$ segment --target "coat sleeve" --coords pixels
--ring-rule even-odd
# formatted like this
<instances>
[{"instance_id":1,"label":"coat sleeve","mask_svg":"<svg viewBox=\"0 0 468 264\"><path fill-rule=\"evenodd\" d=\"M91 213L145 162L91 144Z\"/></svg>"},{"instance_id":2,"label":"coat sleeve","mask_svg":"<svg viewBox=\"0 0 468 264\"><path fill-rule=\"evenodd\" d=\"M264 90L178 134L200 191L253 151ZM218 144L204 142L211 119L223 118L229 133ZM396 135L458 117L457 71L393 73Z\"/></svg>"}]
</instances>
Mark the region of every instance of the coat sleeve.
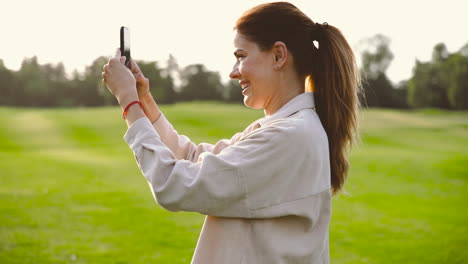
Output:
<instances>
[{"instance_id":1,"label":"coat sleeve","mask_svg":"<svg viewBox=\"0 0 468 264\"><path fill-rule=\"evenodd\" d=\"M284 186L289 169L297 167L291 161L294 153L284 153L284 151L297 149L289 143L282 143L281 137L291 137L284 134L284 130L273 127L269 128L263 128L256 132L250 134L242 140L225 148L217 154L209 152L202 153L196 162L185 160L178 160L170 148L163 144L160 137L147 118L141 118L131 126L124 137L127 143L133 151L139 167L148 182L154 197L161 206L170 211L191 211L209 215L227 217L254 217L255 210L280 202L285 193L277 192L278 188L287 190Z\"/></svg>"},{"instance_id":2,"label":"coat sleeve","mask_svg":"<svg viewBox=\"0 0 468 264\"><path fill-rule=\"evenodd\" d=\"M177 160L186 160L196 162L202 152L210 152L216 154L226 147L230 145L238 139L241 135L241 133L237 133L230 139L223 139L219 141L215 144L204 143L196 144L191 141L187 136L183 135L179 135L177 131L173 127L167 119L163 113L160 117L152 124L158 134L162 142L172 151L174 155Z\"/></svg>"}]
</instances>

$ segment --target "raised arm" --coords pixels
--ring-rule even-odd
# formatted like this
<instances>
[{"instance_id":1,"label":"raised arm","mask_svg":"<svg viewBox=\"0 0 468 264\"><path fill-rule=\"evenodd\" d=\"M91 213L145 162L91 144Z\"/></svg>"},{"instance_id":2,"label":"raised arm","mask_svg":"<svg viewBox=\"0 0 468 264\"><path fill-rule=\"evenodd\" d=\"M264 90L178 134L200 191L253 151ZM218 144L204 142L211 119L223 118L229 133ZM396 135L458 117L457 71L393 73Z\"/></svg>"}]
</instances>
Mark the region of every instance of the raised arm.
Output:
<instances>
[{"instance_id":1,"label":"raised arm","mask_svg":"<svg viewBox=\"0 0 468 264\"><path fill-rule=\"evenodd\" d=\"M144 75L138 66L132 58L131 63L131 70L134 75L136 82L137 91L139 100L141 102L144 112L152 124L161 116L161 112L159 108L150 91L149 81Z\"/></svg>"},{"instance_id":2,"label":"raised arm","mask_svg":"<svg viewBox=\"0 0 468 264\"><path fill-rule=\"evenodd\" d=\"M219 153L220 151L234 142L241 134L239 133L229 140L224 139L219 141L215 144L203 143L197 145L190 140L187 136L179 134L165 117L160 110L150 91L149 80L145 77L137 64L131 59L131 70L135 77L139 101L141 102L144 112L160 136L164 144L171 149L175 156L179 160L183 159L195 162L198 160L200 154L204 152Z\"/></svg>"}]
</instances>

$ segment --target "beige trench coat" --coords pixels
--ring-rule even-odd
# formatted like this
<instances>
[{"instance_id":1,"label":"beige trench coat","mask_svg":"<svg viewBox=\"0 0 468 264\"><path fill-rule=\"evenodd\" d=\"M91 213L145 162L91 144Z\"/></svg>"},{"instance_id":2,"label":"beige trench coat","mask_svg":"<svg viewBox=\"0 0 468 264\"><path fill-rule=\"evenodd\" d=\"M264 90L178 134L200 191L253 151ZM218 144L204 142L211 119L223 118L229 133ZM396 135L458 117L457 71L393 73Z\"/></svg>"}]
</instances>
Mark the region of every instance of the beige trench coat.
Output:
<instances>
[{"instance_id":1,"label":"beige trench coat","mask_svg":"<svg viewBox=\"0 0 468 264\"><path fill-rule=\"evenodd\" d=\"M204 143L197 145L176 131L163 114L153 125L146 117L138 119L126 132L124 139L133 151L138 165L146 179L157 202L166 209L172 211L191 211L207 215L191 262L196 264L263 263L329 263L329 249L328 232L331 209L329 150L327 136L315 111L313 93L303 93L292 99L273 115L257 120L240 133L235 134L230 140L222 140L213 145Z\"/></svg>"}]
</instances>

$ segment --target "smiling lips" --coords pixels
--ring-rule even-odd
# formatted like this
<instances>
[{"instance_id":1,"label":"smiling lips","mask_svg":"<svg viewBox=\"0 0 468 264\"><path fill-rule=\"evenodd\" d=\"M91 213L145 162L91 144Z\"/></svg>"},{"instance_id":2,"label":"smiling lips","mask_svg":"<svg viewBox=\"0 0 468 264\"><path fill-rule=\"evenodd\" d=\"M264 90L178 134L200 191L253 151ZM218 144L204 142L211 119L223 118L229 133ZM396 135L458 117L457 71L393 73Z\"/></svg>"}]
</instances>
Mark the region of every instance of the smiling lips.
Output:
<instances>
[{"instance_id":1,"label":"smiling lips","mask_svg":"<svg viewBox=\"0 0 468 264\"><path fill-rule=\"evenodd\" d=\"M249 82L247 81L242 81L241 80L240 85L243 90L248 88L249 86Z\"/></svg>"},{"instance_id":2,"label":"smiling lips","mask_svg":"<svg viewBox=\"0 0 468 264\"><path fill-rule=\"evenodd\" d=\"M246 95L246 93L249 87L250 87L250 83L247 81L242 81L241 80L240 85L242 89L242 94L245 95Z\"/></svg>"}]
</instances>

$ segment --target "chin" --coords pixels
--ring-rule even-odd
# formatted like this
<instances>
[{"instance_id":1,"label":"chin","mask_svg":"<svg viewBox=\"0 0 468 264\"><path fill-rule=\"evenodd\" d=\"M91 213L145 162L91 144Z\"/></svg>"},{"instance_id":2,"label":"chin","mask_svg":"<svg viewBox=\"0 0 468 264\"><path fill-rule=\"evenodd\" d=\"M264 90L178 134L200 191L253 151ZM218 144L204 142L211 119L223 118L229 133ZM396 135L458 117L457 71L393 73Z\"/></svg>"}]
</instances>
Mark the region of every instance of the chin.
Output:
<instances>
[{"instance_id":1,"label":"chin","mask_svg":"<svg viewBox=\"0 0 468 264\"><path fill-rule=\"evenodd\" d=\"M253 99L251 96L244 96L243 103L244 101L244 105L250 108L255 109L263 109L263 105L260 103L254 100Z\"/></svg>"}]
</instances>

